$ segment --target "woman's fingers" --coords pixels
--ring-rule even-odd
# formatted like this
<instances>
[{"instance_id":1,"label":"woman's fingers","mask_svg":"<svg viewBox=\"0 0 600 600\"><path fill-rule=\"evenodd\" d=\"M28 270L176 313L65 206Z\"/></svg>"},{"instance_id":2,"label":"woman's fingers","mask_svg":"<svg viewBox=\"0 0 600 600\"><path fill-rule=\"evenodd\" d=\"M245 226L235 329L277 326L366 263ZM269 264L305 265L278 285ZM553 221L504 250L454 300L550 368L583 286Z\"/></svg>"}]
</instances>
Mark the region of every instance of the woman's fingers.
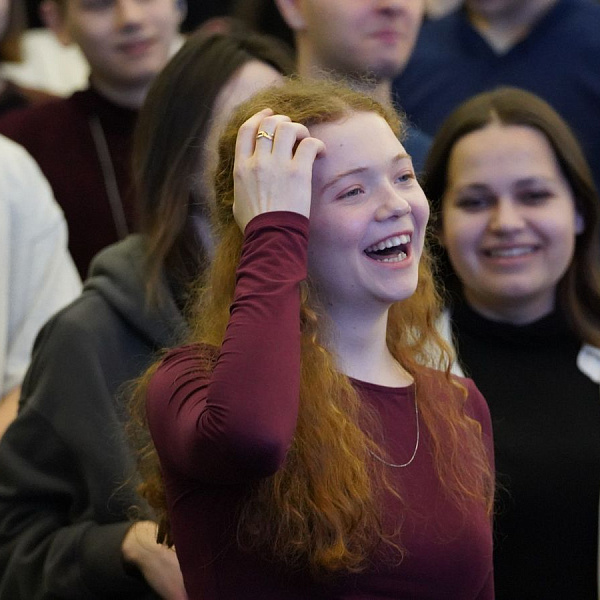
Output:
<instances>
[{"instance_id":1,"label":"woman's fingers","mask_svg":"<svg viewBox=\"0 0 600 600\"><path fill-rule=\"evenodd\" d=\"M323 142L311 136L306 126L293 122L287 116L270 114L261 111L246 121L240 130L236 147L236 163L234 169L234 196L233 211L235 219L242 231L251 219L262 213L276 211L291 211L308 216L310 212L312 169L315 158L324 148Z\"/></svg>"},{"instance_id":2,"label":"woman's fingers","mask_svg":"<svg viewBox=\"0 0 600 600\"><path fill-rule=\"evenodd\" d=\"M235 151L236 157L250 157L254 152L255 148L256 136L260 125L264 118L273 114L272 108L265 108L252 116L248 120L243 123L238 132Z\"/></svg>"},{"instance_id":3,"label":"woman's fingers","mask_svg":"<svg viewBox=\"0 0 600 600\"><path fill-rule=\"evenodd\" d=\"M263 118L258 127L255 137L255 149L254 151L256 156L271 154L277 139L281 133L281 129L284 124L291 124L290 118L284 115L274 115Z\"/></svg>"},{"instance_id":4,"label":"woman's fingers","mask_svg":"<svg viewBox=\"0 0 600 600\"><path fill-rule=\"evenodd\" d=\"M308 129L304 125L294 122L280 122L277 128L272 147L272 154L285 159L289 159L293 157L296 146L302 140L310 136Z\"/></svg>"},{"instance_id":5,"label":"woman's fingers","mask_svg":"<svg viewBox=\"0 0 600 600\"><path fill-rule=\"evenodd\" d=\"M312 137L306 137L299 143L294 156L294 161L302 168L310 169L312 175L312 167L317 156L321 153L325 151L325 144L320 139Z\"/></svg>"},{"instance_id":6,"label":"woman's fingers","mask_svg":"<svg viewBox=\"0 0 600 600\"><path fill-rule=\"evenodd\" d=\"M285 156L291 157L298 142L310 136L309 130L302 124L291 122L290 118L284 115L274 115L272 110L268 108L255 114L240 127L236 143L236 156L248 158L255 154L259 156L276 153Z\"/></svg>"}]
</instances>

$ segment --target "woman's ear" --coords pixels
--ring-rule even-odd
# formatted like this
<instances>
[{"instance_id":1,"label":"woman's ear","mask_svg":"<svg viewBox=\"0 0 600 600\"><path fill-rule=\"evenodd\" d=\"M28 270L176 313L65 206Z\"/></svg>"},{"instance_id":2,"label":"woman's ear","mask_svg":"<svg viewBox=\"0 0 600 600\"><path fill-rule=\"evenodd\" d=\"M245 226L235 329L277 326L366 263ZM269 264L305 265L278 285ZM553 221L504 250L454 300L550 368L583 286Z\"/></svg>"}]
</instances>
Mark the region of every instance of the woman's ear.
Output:
<instances>
[{"instance_id":1,"label":"woman's ear","mask_svg":"<svg viewBox=\"0 0 600 600\"><path fill-rule=\"evenodd\" d=\"M296 32L305 28L305 20L301 8L299 0L274 0L277 7L283 19L292 30Z\"/></svg>"},{"instance_id":2,"label":"woman's ear","mask_svg":"<svg viewBox=\"0 0 600 600\"><path fill-rule=\"evenodd\" d=\"M67 46L73 43L67 23L67 17L66 12L68 9L66 5L62 6L55 0L42 0L39 9L39 16L44 25L53 32L62 45Z\"/></svg>"}]
</instances>

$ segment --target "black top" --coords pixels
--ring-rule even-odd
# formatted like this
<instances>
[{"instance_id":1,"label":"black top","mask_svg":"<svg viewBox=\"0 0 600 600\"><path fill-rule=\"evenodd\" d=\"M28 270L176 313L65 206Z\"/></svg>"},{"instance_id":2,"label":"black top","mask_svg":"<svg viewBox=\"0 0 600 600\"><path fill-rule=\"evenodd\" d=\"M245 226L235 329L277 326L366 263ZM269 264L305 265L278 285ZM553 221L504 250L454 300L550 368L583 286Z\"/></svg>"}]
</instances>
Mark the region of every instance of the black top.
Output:
<instances>
[{"instance_id":1,"label":"black top","mask_svg":"<svg viewBox=\"0 0 600 600\"><path fill-rule=\"evenodd\" d=\"M530 325L520 326L490 321L477 314L460 302L452 309L453 329L461 364L467 376L472 377L488 402L494 430L497 480L506 487L499 492L496 525L495 575L497 600L597 599L596 584L600 471L600 388L576 368L576 358L582 343L570 332L563 316L556 312Z\"/></svg>"}]
</instances>

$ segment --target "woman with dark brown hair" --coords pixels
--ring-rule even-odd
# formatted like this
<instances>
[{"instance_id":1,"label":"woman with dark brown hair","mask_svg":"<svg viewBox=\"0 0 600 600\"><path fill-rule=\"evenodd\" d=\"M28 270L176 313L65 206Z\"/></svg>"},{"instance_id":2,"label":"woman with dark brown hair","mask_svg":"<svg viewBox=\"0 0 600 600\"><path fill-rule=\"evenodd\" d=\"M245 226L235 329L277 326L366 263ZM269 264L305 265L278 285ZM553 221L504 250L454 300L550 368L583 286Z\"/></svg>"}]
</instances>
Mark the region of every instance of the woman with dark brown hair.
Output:
<instances>
[{"instance_id":1,"label":"woman with dark brown hair","mask_svg":"<svg viewBox=\"0 0 600 600\"><path fill-rule=\"evenodd\" d=\"M188 284L202 273L209 261L213 241L207 233L205 204L211 201L200 176L215 143L219 114L260 87L279 81L287 70L288 58L266 38L241 32L191 36L155 80L139 117L134 154L142 232L108 248L95 258L81 296L42 328L22 391L21 411L0 443L0 597L13 599L106 598L185 600L176 553L156 543L156 526L152 512L143 504L136 513L136 523L131 518L132 507L141 504L135 492L134 460L123 430L127 415L122 398L124 385L147 368L159 348L176 343L189 328L185 313Z\"/></svg>"},{"instance_id":2,"label":"woman with dark brown hair","mask_svg":"<svg viewBox=\"0 0 600 600\"><path fill-rule=\"evenodd\" d=\"M435 347L440 358L447 354L434 324L439 313L425 243L429 206L398 136L402 125L395 114L368 97L335 84L294 81L258 94L238 110L221 138L216 180L216 219L220 240L203 294L199 297L191 344L175 350L150 371L138 391L138 417L145 409L160 463L152 453L142 455L143 493L163 515L161 532L176 546L190 599L422 598L485 599L493 598L490 521L493 492L491 434L485 402L471 382L425 366Z\"/></svg>"},{"instance_id":3,"label":"woman with dark brown hair","mask_svg":"<svg viewBox=\"0 0 600 600\"><path fill-rule=\"evenodd\" d=\"M525 598L596 600L598 596L598 507L600 488L600 248L600 202L582 150L564 120L542 99L516 88L502 88L476 96L462 105L446 120L435 140L426 166L425 189L432 204L435 227L441 243L442 272L448 293L445 327L457 346L459 361L456 371L467 373L480 387L489 405L494 427L496 470L505 493L501 494L496 519L495 575L497 599Z\"/></svg>"}]
</instances>

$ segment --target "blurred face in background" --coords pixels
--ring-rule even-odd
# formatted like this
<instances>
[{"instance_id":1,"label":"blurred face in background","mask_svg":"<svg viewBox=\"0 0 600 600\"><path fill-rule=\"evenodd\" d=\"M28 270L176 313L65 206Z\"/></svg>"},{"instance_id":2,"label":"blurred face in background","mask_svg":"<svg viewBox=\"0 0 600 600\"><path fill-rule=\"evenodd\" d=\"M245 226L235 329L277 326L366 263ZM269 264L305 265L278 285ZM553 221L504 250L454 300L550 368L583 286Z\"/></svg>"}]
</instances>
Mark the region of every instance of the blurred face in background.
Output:
<instances>
[{"instance_id":1,"label":"blurred face in background","mask_svg":"<svg viewBox=\"0 0 600 600\"><path fill-rule=\"evenodd\" d=\"M64 44L77 43L90 64L93 82L98 86L119 89L146 87L164 66L170 57L185 9L174 0L62 0L60 4L55 0L46 0L42 11L46 21Z\"/></svg>"},{"instance_id":2,"label":"blurred face in background","mask_svg":"<svg viewBox=\"0 0 600 600\"><path fill-rule=\"evenodd\" d=\"M576 235L583 231L583 221L576 209L573 193L545 136L532 127L492 123L466 135L453 146L448 166L447 186L442 205L441 239L452 265L462 284L466 300L475 310L492 319L520 324L537 320L554 309L557 285L573 259Z\"/></svg>"},{"instance_id":3,"label":"blurred face in background","mask_svg":"<svg viewBox=\"0 0 600 600\"><path fill-rule=\"evenodd\" d=\"M226 124L237 106L262 89L274 85L281 84L285 77L275 68L262 60L252 59L240 66L223 86L217 95L212 110L212 122L210 132L207 138L215 143L205 145L204 150L201 154L201 163L199 167L199 172L207 172L207 177L212 177L210 172L214 169L217 159L217 143ZM212 189L210 181L205 184L206 189Z\"/></svg>"},{"instance_id":4,"label":"blurred face in background","mask_svg":"<svg viewBox=\"0 0 600 600\"><path fill-rule=\"evenodd\" d=\"M235 107L262 89L283 82L283 75L276 69L267 63L259 60L249 60L236 71L218 94L213 109L215 120L226 121L231 115Z\"/></svg>"},{"instance_id":5,"label":"blurred face in background","mask_svg":"<svg viewBox=\"0 0 600 600\"><path fill-rule=\"evenodd\" d=\"M424 13L424 0L389 0L375 2L371 0L276 0L282 14L299 39L304 41L297 46L300 52L306 44L312 66L342 74L358 76L369 75L379 79L391 79L403 70L414 47Z\"/></svg>"}]
</instances>

